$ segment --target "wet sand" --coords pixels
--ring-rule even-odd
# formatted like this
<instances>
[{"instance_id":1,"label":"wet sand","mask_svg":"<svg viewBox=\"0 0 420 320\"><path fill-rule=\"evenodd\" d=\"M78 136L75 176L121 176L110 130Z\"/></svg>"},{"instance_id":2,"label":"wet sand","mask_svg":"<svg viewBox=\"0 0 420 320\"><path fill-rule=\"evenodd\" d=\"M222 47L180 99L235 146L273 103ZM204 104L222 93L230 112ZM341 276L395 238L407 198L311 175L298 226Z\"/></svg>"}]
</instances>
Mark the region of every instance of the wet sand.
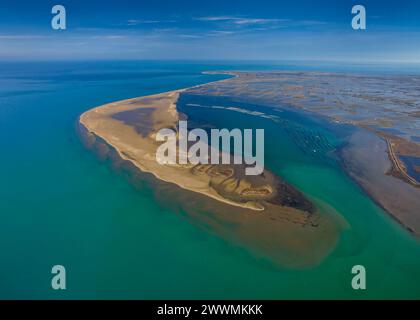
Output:
<instances>
[{"instance_id":1,"label":"wet sand","mask_svg":"<svg viewBox=\"0 0 420 320\"><path fill-rule=\"evenodd\" d=\"M388 212L400 223L408 230L420 237L420 189L393 176L392 173L392 164L389 158L388 151L388 146L385 140L366 130L362 129L355 132L350 139L349 144L340 153L342 159L346 170L361 186L371 197L377 203Z\"/></svg>"}]
</instances>

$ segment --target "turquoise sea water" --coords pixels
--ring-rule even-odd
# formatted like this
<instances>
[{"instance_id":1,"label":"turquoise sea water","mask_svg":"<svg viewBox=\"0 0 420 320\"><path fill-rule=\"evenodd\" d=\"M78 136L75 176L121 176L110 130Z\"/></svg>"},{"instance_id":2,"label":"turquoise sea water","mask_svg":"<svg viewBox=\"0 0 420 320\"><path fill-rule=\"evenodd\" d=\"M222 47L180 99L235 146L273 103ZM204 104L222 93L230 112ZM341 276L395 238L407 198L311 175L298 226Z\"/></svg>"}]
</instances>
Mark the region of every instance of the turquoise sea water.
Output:
<instances>
[{"instance_id":1,"label":"turquoise sea water","mask_svg":"<svg viewBox=\"0 0 420 320\"><path fill-rule=\"evenodd\" d=\"M60 299L83 298L318 298L420 298L420 242L408 233L372 202L335 162L307 156L277 123L267 120L225 110L206 112L206 119L220 126L266 127L266 164L268 168L286 179L308 195L326 201L345 217L351 228L342 233L337 247L320 265L308 270L293 270L279 268L264 260L256 258L244 248L228 242L214 234L199 229L169 207L157 201L157 196L148 184L133 185L125 176L84 148L80 142L75 129L78 116L88 109L108 102L187 87L224 78L217 75L202 75L201 71L225 69L324 69L320 66L275 65L251 65L156 62L59 62L53 63L0 63L0 86L0 253L0 298L43 298ZM297 114L287 113L278 115L288 120L291 126L322 132L333 143L340 143L329 124ZM50 288L51 266L63 264L67 271L67 291L55 291ZM366 266L368 291L360 292L351 289L351 267L359 264ZM328 71L339 70L336 66L327 66Z\"/></svg>"}]
</instances>

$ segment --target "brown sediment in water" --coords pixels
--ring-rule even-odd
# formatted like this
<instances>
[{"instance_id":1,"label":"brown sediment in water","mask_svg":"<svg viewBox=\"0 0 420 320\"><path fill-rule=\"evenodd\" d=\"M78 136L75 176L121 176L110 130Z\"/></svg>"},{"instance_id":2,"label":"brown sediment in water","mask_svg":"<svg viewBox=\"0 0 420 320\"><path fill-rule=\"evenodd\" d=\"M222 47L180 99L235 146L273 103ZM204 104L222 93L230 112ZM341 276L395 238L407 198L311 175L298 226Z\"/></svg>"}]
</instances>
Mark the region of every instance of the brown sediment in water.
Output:
<instances>
[{"instance_id":1,"label":"brown sediment in water","mask_svg":"<svg viewBox=\"0 0 420 320\"><path fill-rule=\"evenodd\" d=\"M104 158L109 158L130 171L141 180L146 180L153 184L158 196L164 194L160 200L166 202L170 199L175 199L175 206L180 206L194 222L226 238L244 244L255 253L270 259L281 266L306 267L319 263L335 246L338 236L340 223L332 209L321 211L298 190L266 170L260 177L245 177L243 166L231 165L161 165L156 160L156 150L159 145L155 140L155 133L162 128L176 128L176 124L180 117L176 108L176 102L182 90L171 92L112 103L90 110L80 116L80 127L86 145L92 148Z\"/></svg>"},{"instance_id":2,"label":"brown sediment in water","mask_svg":"<svg viewBox=\"0 0 420 320\"><path fill-rule=\"evenodd\" d=\"M370 131L361 129L357 131L350 137L349 144L340 151L340 158L342 159L345 170L364 190L375 202L392 216L397 221L409 231L415 235L420 237L420 215L418 210L420 207L420 190L397 175L401 171L395 171L395 164L390 160L389 145L385 139L380 138Z\"/></svg>"}]
</instances>

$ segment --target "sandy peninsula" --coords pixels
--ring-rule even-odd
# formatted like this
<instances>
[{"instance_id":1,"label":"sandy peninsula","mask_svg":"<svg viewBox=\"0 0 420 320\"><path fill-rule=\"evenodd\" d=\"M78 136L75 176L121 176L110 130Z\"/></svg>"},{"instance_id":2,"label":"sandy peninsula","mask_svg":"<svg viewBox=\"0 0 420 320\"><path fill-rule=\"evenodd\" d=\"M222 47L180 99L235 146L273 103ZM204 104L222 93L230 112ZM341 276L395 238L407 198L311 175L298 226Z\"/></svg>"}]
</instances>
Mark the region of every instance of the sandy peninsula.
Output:
<instances>
[{"instance_id":1,"label":"sandy peninsula","mask_svg":"<svg viewBox=\"0 0 420 320\"><path fill-rule=\"evenodd\" d=\"M333 209L310 200L298 190L267 170L261 176L245 176L243 165L162 165L156 161L156 152L161 142L156 141L156 133L163 128L177 129L177 123L184 115L179 113L176 106L178 98L185 90L178 90L169 92L111 103L91 109L80 116L80 126L84 132L84 140L89 145L100 144L104 150L111 148L118 157L143 173L149 174L159 181L168 184L162 187L166 191L157 191L160 197L165 192L167 198L178 198L186 212L196 221L200 221L214 232L244 244L258 253L283 266L306 267L319 263L334 247L338 238L339 230L344 223L337 218L338 214Z\"/></svg>"},{"instance_id":2,"label":"sandy peninsula","mask_svg":"<svg viewBox=\"0 0 420 320\"><path fill-rule=\"evenodd\" d=\"M167 182L173 183L184 189L203 194L216 200L232 205L256 211L264 211L268 205L281 205L281 210L297 217L302 216L302 223L305 223L303 217L308 216L314 212L314 207L299 191L283 182L266 171L263 176L253 177L247 177L242 174L241 165L195 165L187 164L161 165L156 160L156 151L161 143L155 141L156 132L163 128L175 128L180 117L176 108L176 102L182 90L165 93L108 104L91 110L81 115L80 122L87 130L103 139L118 152L121 158L131 162L142 171L151 173L157 178ZM293 205L288 206L284 201L287 197L292 197L296 200Z\"/></svg>"}]
</instances>

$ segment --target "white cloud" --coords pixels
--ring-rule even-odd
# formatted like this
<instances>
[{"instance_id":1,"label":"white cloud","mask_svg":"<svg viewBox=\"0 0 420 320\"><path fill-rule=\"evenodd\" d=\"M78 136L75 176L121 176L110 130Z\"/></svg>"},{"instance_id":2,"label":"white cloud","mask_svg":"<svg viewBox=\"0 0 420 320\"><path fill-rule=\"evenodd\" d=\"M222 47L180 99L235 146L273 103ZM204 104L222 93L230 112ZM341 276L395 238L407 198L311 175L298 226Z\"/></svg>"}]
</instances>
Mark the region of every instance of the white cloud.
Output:
<instances>
[{"instance_id":1,"label":"white cloud","mask_svg":"<svg viewBox=\"0 0 420 320\"><path fill-rule=\"evenodd\" d=\"M9 40L24 40L35 39L46 38L49 36L41 35L0 35L0 39Z\"/></svg>"},{"instance_id":2,"label":"white cloud","mask_svg":"<svg viewBox=\"0 0 420 320\"><path fill-rule=\"evenodd\" d=\"M134 19L130 19L127 21L127 25L130 26L134 26L144 24L151 24L168 23L174 23L177 21L175 20L148 20Z\"/></svg>"},{"instance_id":3,"label":"white cloud","mask_svg":"<svg viewBox=\"0 0 420 320\"><path fill-rule=\"evenodd\" d=\"M202 17L194 18L194 20L206 22L214 22L229 23L238 26L258 26L262 27L271 26L271 28L276 27L297 27L314 26L318 26L328 24L324 21L312 20L298 20L284 19L262 18L243 17L237 16L206 16Z\"/></svg>"},{"instance_id":4,"label":"white cloud","mask_svg":"<svg viewBox=\"0 0 420 320\"><path fill-rule=\"evenodd\" d=\"M234 16L209 16L205 17L199 17L194 19L199 21L220 22L231 22L238 25L264 24L286 22L290 20L286 19L278 19L256 18L238 17Z\"/></svg>"}]
</instances>

